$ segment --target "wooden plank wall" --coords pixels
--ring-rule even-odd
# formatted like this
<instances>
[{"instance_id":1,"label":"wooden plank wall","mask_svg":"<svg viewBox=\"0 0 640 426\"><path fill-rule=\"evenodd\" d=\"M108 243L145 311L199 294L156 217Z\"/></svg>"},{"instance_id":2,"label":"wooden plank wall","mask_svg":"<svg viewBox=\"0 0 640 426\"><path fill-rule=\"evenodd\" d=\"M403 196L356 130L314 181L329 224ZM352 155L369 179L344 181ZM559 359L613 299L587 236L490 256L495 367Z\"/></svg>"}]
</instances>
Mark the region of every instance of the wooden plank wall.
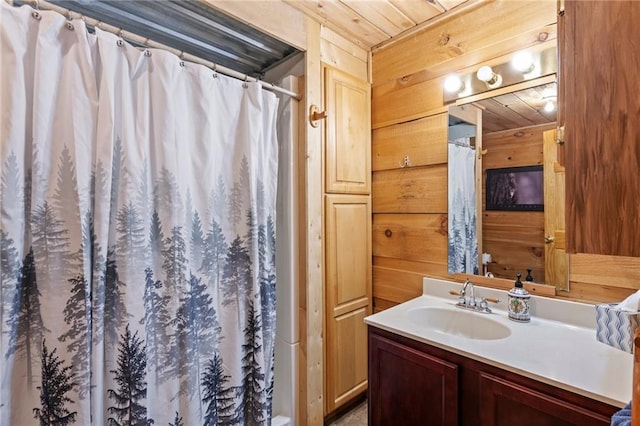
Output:
<instances>
[{"instance_id":1,"label":"wooden plank wall","mask_svg":"<svg viewBox=\"0 0 640 426\"><path fill-rule=\"evenodd\" d=\"M566 293L558 293L559 296L582 301L593 302L619 302L632 293L640 289L640 258L634 257L613 256L589 254L570 254L569 259L569 271L570 291Z\"/></svg>"},{"instance_id":2,"label":"wooden plank wall","mask_svg":"<svg viewBox=\"0 0 640 426\"><path fill-rule=\"evenodd\" d=\"M375 309L380 310L420 295L423 275L450 278L447 272L447 138L448 116L443 101L442 85L445 74L465 69L510 53L519 49L541 43L540 39L554 40L556 36L555 2L522 2L496 1L481 4L458 15L453 19L447 19L373 52L373 88L372 93L373 161L373 292ZM400 166L405 156L409 156L409 166Z\"/></svg>"},{"instance_id":3,"label":"wooden plank wall","mask_svg":"<svg viewBox=\"0 0 640 426\"><path fill-rule=\"evenodd\" d=\"M483 246L483 251L491 254L493 259L488 269L498 278L514 279L516 273L521 273L525 277L527 268L533 268L532 274L536 282L544 282L544 212L486 211L486 190L483 179ZM543 132L555 128L555 123L538 126L532 126L504 131L483 134L483 148L487 150L483 158L483 173L488 169L541 165L543 161Z\"/></svg>"},{"instance_id":4,"label":"wooden plank wall","mask_svg":"<svg viewBox=\"0 0 640 426\"><path fill-rule=\"evenodd\" d=\"M322 191L323 179L322 161L323 151L322 130L309 125L306 118L311 105L322 105L322 74L320 58L320 24L307 17L306 22L305 87L305 96L300 105L299 115L303 120L299 128L305 141L304 149L299 149L299 179L304 181L301 186L300 200L306 201L299 206L300 240L301 254L305 259L300 266L299 287L299 320L300 324L299 379L298 424L318 425L322 423L324 412L323 389L323 334L324 296L323 292L324 272L323 264L324 248L322 241L324 220Z\"/></svg>"},{"instance_id":5,"label":"wooden plank wall","mask_svg":"<svg viewBox=\"0 0 640 426\"><path fill-rule=\"evenodd\" d=\"M370 81L370 75L369 52L358 46L332 30L325 26L321 26L320 53L320 58L322 62L332 67L350 74L364 81Z\"/></svg>"},{"instance_id":6,"label":"wooden plank wall","mask_svg":"<svg viewBox=\"0 0 640 426\"><path fill-rule=\"evenodd\" d=\"M553 43L556 38L556 2L495 0L467 10L453 18L443 20L373 52L372 126L373 212L373 285L374 309L378 311L421 295L422 277L426 275L450 279L447 270L447 204L446 200L447 162L447 109L443 103L442 85L445 76L450 72L475 71L479 63L495 63L502 57L524 48L542 43ZM581 257L571 256L571 292L560 296L591 301L616 301L640 287L640 263L637 258L596 257L585 261ZM405 156L409 156L409 167L400 167Z\"/></svg>"}]
</instances>

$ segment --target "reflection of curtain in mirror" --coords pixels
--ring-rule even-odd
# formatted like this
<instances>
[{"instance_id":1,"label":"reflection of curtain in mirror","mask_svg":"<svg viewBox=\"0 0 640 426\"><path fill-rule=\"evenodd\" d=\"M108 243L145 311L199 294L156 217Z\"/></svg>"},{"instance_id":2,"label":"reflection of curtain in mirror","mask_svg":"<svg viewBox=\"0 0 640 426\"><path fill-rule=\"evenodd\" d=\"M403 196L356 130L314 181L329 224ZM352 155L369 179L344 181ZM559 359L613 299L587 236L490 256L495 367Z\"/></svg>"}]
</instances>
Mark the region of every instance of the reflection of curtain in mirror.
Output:
<instances>
[{"instance_id":1,"label":"reflection of curtain in mirror","mask_svg":"<svg viewBox=\"0 0 640 426\"><path fill-rule=\"evenodd\" d=\"M449 216L448 227L448 269L449 273L463 272L473 274L478 273L478 245L476 227L475 188L475 150L470 146L470 138L461 138L449 142L448 157L448 177L449 189L448 212Z\"/></svg>"}]
</instances>

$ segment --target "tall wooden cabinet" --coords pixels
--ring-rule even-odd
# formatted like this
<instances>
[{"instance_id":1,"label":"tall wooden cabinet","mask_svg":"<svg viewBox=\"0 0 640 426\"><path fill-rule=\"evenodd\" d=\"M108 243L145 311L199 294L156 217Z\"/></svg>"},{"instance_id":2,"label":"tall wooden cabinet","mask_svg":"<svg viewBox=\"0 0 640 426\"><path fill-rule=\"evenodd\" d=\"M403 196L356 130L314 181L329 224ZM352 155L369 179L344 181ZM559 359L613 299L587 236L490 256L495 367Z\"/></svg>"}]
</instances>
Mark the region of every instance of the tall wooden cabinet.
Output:
<instances>
[{"instance_id":1,"label":"tall wooden cabinet","mask_svg":"<svg viewBox=\"0 0 640 426\"><path fill-rule=\"evenodd\" d=\"M325 366L325 415L330 413L367 390L367 332L364 319L372 311L371 250L371 201L370 84L332 68L324 67L325 108L327 112L325 127L325 322L324 330Z\"/></svg>"},{"instance_id":2,"label":"tall wooden cabinet","mask_svg":"<svg viewBox=\"0 0 640 426\"><path fill-rule=\"evenodd\" d=\"M561 30L560 81L560 116L565 128L565 137L567 249L572 253L586 253L621 256L640 257L640 119L640 80L636 75L640 65L640 25L640 1L613 1L585 2L577 0L566 0L559 22Z\"/></svg>"}]
</instances>

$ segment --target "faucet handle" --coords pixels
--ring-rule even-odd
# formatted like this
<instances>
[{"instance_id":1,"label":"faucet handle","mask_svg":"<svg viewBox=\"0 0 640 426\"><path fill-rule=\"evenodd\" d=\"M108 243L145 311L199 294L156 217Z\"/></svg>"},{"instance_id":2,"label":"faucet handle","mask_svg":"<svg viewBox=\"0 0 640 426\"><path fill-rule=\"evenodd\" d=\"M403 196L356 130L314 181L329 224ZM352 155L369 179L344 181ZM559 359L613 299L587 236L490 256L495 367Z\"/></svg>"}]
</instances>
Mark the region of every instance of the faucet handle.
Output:
<instances>
[{"instance_id":1,"label":"faucet handle","mask_svg":"<svg viewBox=\"0 0 640 426\"><path fill-rule=\"evenodd\" d=\"M478 307L481 312L488 313L492 313L492 311L488 306L488 299L486 298L481 298Z\"/></svg>"},{"instance_id":2,"label":"faucet handle","mask_svg":"<svg viewBox=\"0 0 640 426\"><path fill-rule=\"evenodd\" d=\"M500 299L482 297L479 304L480 308L484 309L487 308L488 308L488 302L495 303L495 304L500 303Z\"/></svg>"}]
</instances>

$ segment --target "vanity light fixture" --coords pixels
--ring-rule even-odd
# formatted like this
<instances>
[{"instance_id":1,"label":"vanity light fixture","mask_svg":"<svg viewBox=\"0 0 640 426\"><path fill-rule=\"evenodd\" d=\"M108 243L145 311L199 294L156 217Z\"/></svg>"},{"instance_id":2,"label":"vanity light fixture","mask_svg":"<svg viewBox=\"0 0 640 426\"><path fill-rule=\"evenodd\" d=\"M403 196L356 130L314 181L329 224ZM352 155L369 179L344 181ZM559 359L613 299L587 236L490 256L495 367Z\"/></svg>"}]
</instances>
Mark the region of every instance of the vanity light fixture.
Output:
<instances>
[{"instance_id":1,"label":"vanity light fixture","mask_svg":"<svg viewBox=\"0 0 640 426\"><path fill-rule=\"evenodd\" d=\"M543 109L544 109L545 112L550 113L556 110L556 105L554 101L552 100L548 100L545 104Z\"/></svg>"},{"instance_id":2,"label":"vanity light fixture","mask_svg":"<svg viewBox=\"0 0 640 426\"><path fill-rule=\"evenodd\" d=\"M532 53L528 51L518 51L513 57L511 63L516 70L525 74L531 73L535 69L534 60Z\"/></svg>"},{"instance_id":3,"label":"vanity light fixture","mask_svg":"<svg viewBox=\"0 0 640 426\"><path fill-rule=\"evenodd\" d=\"M444 82L444 88L446 92L451 93L458 93L464 90L464 85L462 81L458 75L452 74L447 77Z\"/></svg>"},{"instance_id":4,"label":"vanity light fixture","mask_svg":"<svg viewBox=\"0 0 640 426\"><path fill-rule=\"evenodd\" d=\"M485 82L488 87L492 89L498 87L502 84L502 76L494 72L490 66L481 66L476 73L476 77L481 81Z\"/></svg>"},{"instance_id":5,"label":"vanity light fixture","mask_svg":"<svg viewBox=\"0 0 640 426\"><path fill-rule=\"evenodd\" d=\"M500 58L492 59L490 63L479 64L470 72L460 71L451 73L438 79L442 85L443 100L444 104L459 102L464 99L490 91L544 77L548 77L557 72L557 47L553 46L542 49L534 48L523 50ZM542 105L536 104L536 108L542 113L544 104L547 99L543 100ZM558 96L554 93L544 93L542 97L551 95ZM542 100L537 98L538 103Z\"/></svg>"}]
</instances>

